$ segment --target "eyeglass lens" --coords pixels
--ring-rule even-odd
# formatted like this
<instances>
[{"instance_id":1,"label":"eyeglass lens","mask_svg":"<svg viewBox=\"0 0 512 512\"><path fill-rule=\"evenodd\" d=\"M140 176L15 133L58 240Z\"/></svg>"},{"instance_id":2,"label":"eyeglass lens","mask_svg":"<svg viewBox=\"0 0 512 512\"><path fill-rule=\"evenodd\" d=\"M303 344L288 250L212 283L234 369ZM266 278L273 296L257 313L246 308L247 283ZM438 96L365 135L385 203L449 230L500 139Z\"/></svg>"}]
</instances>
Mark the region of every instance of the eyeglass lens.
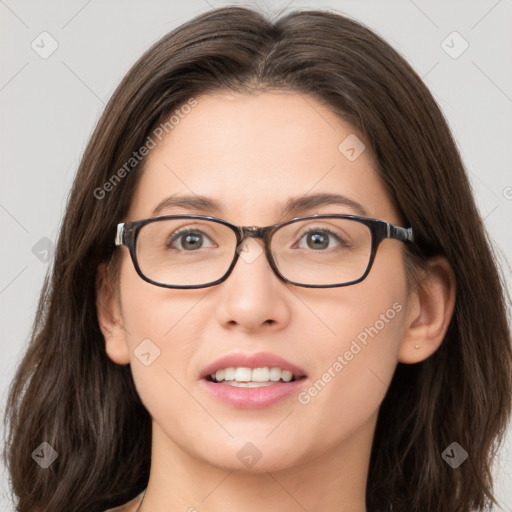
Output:
<instances>
[{"instance_id":1,"label":"eyeglass lens","mask_svg":"<svg viewBox=\"0 0 512 512\"><path fill-rule=\"evenodd\" d=\"M358 279L363 275L369 263L372 242L370 229L364 224L355 220L339 218L298 220L281 227L273 234L270 251L281 274L290 281L313 285L323 285L347 283ZM226 273L232 262L237 250L237 236L229 227L214 221L198 219L164 219L143 225L139 233L136 249L137 260L142 273L151 280L167 285L188 286L201 285L218 280Z\"/></svg>"}]
</instances>

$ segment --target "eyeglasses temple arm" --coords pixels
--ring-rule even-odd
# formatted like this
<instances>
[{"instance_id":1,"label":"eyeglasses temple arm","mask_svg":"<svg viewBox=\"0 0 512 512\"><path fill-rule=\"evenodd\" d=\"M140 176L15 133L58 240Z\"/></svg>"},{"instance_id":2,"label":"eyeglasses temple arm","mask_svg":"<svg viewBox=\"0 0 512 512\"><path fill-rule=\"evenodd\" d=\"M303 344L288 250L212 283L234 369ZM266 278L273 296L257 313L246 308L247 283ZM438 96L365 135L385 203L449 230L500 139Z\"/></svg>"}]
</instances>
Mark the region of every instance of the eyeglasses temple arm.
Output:
<instances>
[{"instance_id":1,"label":"eyeglasses temple arm","mask_svg":"<svg viewBox=\"0 0 512 512\"><path fill-rule=\"evenodd\" d=\"M119 223L117 226L117 230L115 240L115 245L118 246L124 245L124 241L125 223Z\"/></svg>"},{"instance_id":2,"label":"eyeglasses temple arm","mask_svg":"<svg viewBox=\"0 0 512 512\"><path fill-rule=\"evenodd\" d=\"M414 236L412 228L405 228L400 226L396 226L388 223L387 228L388 226L388 238L397 239L395 240L414 242Z\"/></svg>"}]
</instances>

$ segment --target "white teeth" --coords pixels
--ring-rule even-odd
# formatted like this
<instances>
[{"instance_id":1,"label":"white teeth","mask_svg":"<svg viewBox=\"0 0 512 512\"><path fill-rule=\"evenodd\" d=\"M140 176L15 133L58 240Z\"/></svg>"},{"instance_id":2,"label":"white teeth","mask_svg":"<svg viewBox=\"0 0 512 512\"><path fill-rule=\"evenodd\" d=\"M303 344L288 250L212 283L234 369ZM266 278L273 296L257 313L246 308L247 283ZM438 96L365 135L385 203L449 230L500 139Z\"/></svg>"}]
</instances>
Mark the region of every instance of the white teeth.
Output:
<instances>
[{"instance_id":1,"label":"white teeth","mask_svg":"<svg viewBox=\"0 0 512 512\"><path fill-rule=\"evenodd\" d=\"M224 370L226 371L224 378L226 380L234 380L235 378L235 368L228 368Z\"/></svg>"},{"instance_id":2,"label":"white teeth","mask_svg":"<svg viewBox=\"0 0 512 512\"><path fill-rule=\"evenodd\" d=\"M270 380L274 381L278 381L281 377L281 369L279 368L271 368L269 372L269 376Z\"/></svg>"},{"instance_id":3,"label":"white teeth","mask_svg":"<svg viewBox=\"0 0 512 512\"><path fill-rule=\"evenodd\" d=\"M286 382L287 382L291 381L293 377L293 373L291 371L283 370L281 373L281 379Z\"/></svg>"},{"instance_id":4,"label":"white teeth","mask_svg":"<svg viewBox=\"0 0 512 512\"><path fill-rule=\"evenodd\" d=\"M216 373L211 375L212 380L219 382L223 381L227 384L240 387L256 387L260 385L268 385L281 380L285 382L290 382L293 378L293 372L286 370L282 370L277 367L270 368L266 367L256 368L239 367L235 368L231 367L224 369L219 369Z\"/></svg>"},{"instance_id":5,"label":"white teeth","mask_svg":"<svg viewBox=\"0 0 512 512\"><path fill-rule=\"evenodd\" d=\"M252 382L254 381L248 382L226 381L223 383L234 387L263 387L273 385L273 382Z\"/></svg>"},{"instance_id":6,"label":"white teeth","mask_svg":"<svg viewBox=\"0 0 512 512\"><path fill-rule=\"evenodd\" d=\"M266 368L256 368L252 370L252 381L257 382L265 382L269 381L269 377L270 373L269 369L265 367Z\"/></svg>"},{"instance_id":7,"label":"white teeth","mask_svg":"<svg viewBox=\"0 0 512 512\"><path fill-rule=\"evenodd\" d=\"M235 371L235 375L234 379L238 382L247 382L251 381L252 370L250 368L238 367Z\"/></svg>"}]
</instances>

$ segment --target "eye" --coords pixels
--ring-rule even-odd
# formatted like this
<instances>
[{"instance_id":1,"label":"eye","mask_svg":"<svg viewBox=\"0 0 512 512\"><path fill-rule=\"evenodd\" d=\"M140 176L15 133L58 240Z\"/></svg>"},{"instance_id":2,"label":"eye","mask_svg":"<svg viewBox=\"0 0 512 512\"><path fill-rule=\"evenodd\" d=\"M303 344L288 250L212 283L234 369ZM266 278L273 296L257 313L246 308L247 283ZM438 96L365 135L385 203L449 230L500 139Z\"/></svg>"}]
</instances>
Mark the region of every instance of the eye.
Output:
<instances>
[{"instance_id":1,"label":"eye","mask_svg":"<svg viewBox=\"0 0 512 512\"><path fill-rule=\"evenodd\" d=\"M177 240L180 246L176 249L188 251L192 249L192 251L203 248L203 244L205 240L211 240L209 236L201 230L195 229L185 228L172 233L168 238L166 245L167 248L174 248L173 245Z\"/></svg>"},{"instance_id":2,"label":"eye","mask_svg":"<svg viewBox=\"0 0 512 512\"><path fill-rule=\"evenodd\" d=\"M349 243L332 230L325 228L318 228L316 229L310 229L301 235L299 242L306 238L307 247L299 245L299 248L309 248L315 250L320 250L334 247L328 243L331 242L336 243L343 248L349 248Z\"/></svg>"}]
</instances>

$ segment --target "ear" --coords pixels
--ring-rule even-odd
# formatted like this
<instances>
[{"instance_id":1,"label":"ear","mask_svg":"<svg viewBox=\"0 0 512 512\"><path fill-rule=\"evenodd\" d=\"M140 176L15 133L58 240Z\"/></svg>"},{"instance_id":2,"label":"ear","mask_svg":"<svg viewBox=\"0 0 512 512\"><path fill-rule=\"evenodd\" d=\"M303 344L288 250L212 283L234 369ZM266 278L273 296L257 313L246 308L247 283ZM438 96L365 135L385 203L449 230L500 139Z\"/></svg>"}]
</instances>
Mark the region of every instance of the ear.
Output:
<instances>
[{"instance_id":1,"label":"ear","mask_svg":"<svg viewBox=\"0 0 512 512\"><path fill-rule=\"evenodd\" d=\"M99 325L105 340L105 348L106 352L112 361L121 365L130 363L128 343L126 337L126 332L123 325L120 303L109 278L106 263L101 263L98 268L96 278L96 306Z\"/></svg>"},{"instance_id":2,"label":"ear","mask_svg":"<svg viewBox=\"0 0 512 512\"><path fill-rule=\"evenodd\" d=\"M455 301L456 280L453 270L446 259L441 257L436 257L429 262L416 288L411 294L407 309L405 331L399 352L399 362L411 364L425 360L437 350L442 343L452 317Z\"/></svg>"}]
</instances>

